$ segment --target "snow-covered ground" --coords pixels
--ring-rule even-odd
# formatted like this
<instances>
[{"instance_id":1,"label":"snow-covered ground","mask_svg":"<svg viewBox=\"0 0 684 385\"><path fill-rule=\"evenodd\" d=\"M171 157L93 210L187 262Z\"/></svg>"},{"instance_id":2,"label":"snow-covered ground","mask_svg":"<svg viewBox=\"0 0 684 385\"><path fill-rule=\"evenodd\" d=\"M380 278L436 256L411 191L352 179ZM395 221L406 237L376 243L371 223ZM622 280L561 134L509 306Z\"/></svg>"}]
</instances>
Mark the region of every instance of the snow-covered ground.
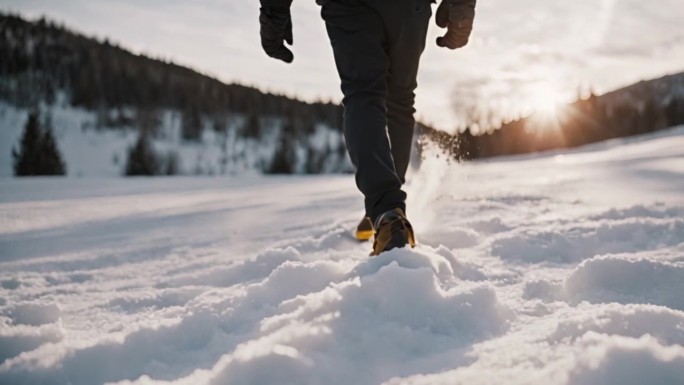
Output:
<instances>
[{"instance_id":1,"label":"snow-covered ground","mask_svg":"<svg viewBox=\"0 0 684 385\"><path fill-rule=\"evenodd\" d=\"M349 232L361 215L361 199L350 176L135 179L0 179L0 383L5 384L485 384L684 384L684 131L683 127L649 137L599 144L571 152L512 158L450 166L430 157L411 178L409 210L420 244L415 250L396 250L369 259L369 245L353 241Z\"/></svg>"}]
</instances>

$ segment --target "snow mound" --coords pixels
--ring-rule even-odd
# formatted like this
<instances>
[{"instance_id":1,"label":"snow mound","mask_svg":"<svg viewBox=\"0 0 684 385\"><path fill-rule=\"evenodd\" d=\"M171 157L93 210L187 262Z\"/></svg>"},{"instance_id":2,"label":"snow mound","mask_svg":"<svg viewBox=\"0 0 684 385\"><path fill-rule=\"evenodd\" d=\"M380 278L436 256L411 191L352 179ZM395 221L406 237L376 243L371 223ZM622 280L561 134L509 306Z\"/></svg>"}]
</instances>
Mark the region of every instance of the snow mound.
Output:
<instances>
[{"instance_id":1,"label":"snow mound","mask_svg":"<svg viewBox=\"0 0 684 385\"><path fill-rule=\"evenodd\" d=\"M493 242L492 252L501 258L514 261L538 263L542 262L575 263L598 255L649 250L678 245L684 242L684 218L681 214L682 209L678 207L660 211L649 210L642 206L636 206L621 210L611 210L582 223L553 224L550 230L536 230L523 229L502 237Z\"/></svg>"},{"instance_id":2,"label":"snow mound","mask_svg":"<svg viewBox=\"0 0 684 385\"><path fill-rule=\"evenodd\" d=\"M338 226L325 232L321 235L316 237L311 237L294 242L290 246L303 253L309 253L321 251L334 251L349 243L352 239L348 229Z\"/></svg>"},{"instance_id":3,"label":"snow mound","mask_svg":"<svg viewBox=\"0 0 684 385\"><path fill-rule=\"evenodd\" d=\"M585 354L579 357L579 364L569 372L568 385L632 385L655 384L678 384L684 376L684 346L664 346L651 336L644 336L638 339L618 337L611 337L589 333L580 343L580 348L584 350Z\"/></svg>"},{"instance_id":4,"label":"snow mound","mask_svg":"<svg viewBox=\"0 0 684 385\"><path fill-rule=\"evenodd\" d=\"M662 204L650 206L640 204L624 208L613 208L599 215L592 216L591 218L595 220L605 220L609 219L616 220L622 220L636 217L645 218L684 218L684 207L668 207Z\"/></svg>"},{"instance_id":5,"label":"snow mound","mask_svg":"<svg viewBox=\"0 0 684 385\"><path fill-rule=\"evenodd\" d=\"M666 260L657 260L620 254L614 255L599 256L585 260L576 267L572 271L564 281L553 281L538 279L525 282L523 290L523 298L530 300L538 299L546 302L565 301L575 305L584 301L593 303L649 304L662 306L677 310L684 311L684 298L681 294L684 290L684 264Z\"/></svg>"},{"instance_id":6,"label":"snow mound","mask_svg":"<svg viewBox=\"0 0 684 385\"><path fill-rule=\"evenodd\" d=\"M0 309L0 365L2 365L5 361L22 353L32 351L48 343L61 341L65 335L60 324L61 310L55 303L34 301L11 304Z\"/></svg>"},{"instance_id":7,"label":"snow mound","mask_svg":"<svg viewBox=\"0 0 684 385\"><path fill-rule=\"evenodd\" d=\"M387 385L461 385L482 385L494 383L521 385L548 383L567 385L592 384L679 384L683 378L680 366L684 351L680 344L684 336L684 313L656 306L609 304L600 305L584 304L572 309L564 309L550 317L543 317L542 321L509 331L506 335L476 344L468 355L472 358L466 362L452 363L453 370L427 372L407 377L396 377L384 383ZM642 372L625 375L626 371Z\"/></svg>"},{"instance_id":8,"label":"snow mound","mask_svg":"<svg viewBox=\"0 0 684 385\"><path fill-rule=\"evenodd\" d=\"M27 325L38 326L46 324L53 323L58 321L61 313L59 307L54 303L32 302L25 302L12 305L0 311L0 315L3 315L9 318L12 324L19 325Z\"/></svg>"},{"instance_id":9,"label":"snow mound","mask_svg":"<svg viewBox=\"0 0 684 385\"><path fill-rule=\"evenodd\" d=\"M3 325L0 329L0 365L2 365L6 360L19 355L24 352L28 352L36 349L48 343L55 343L61 341L64 335L59 325L45 325L38 327L25 326L13 327Z\"/></svg>"},{"instance_id":10,"label":"snow mound","mask_svg":"<svg viewBox=\"0 0 684 385\"><path fill-rule=\"evenodd\" d=\"M205 271L177 279L171 284L176 285L201 285L221 287L229 287L239 283L243 283L256 280L263 279L273 272L276 268L287 261L298 261L302 257L298 250L292 248L280 249L276 248L266 250L262 252L255 258L225 267L215 268L211 268Z\"/></svg>"},{"instance_id":11,"label":"snow mound","mask_svg":"<svg viewBox=\"0 0 684 385\"><path fill-rule=\"evenodd\" d=\"M164 289L157 293L137 292L128 293L108 301L108 306L115 310L133 314L144 309L162 309L177 306L183 306L193 299L202 292L200 289L194 288L182 289Z\"/></svg>"},{"instance_id":12,"label":"snow mound","mask_svg":"<svg viewBox=\"0 0 684 385\"><path fill-rule=\"evenodd\" d=\"M485 285L445 290L441 285L450 273L450 266L442 263L433 255L405 250L395 250L363 263L353 271L360 276L334 284L319 292L297 297L280 303L282 313L264 319L260 324L261 335L238 346L233 353L226 355L207 375L211 384L240 384L279 383L306 384L330 383L335 384L369 384L388 379L397 373L410 374L434 365L428 358L446 354L453 358L460 357L459 348L504 332L512 316L510 311L499 303L493 290ZM365 362L361 369L358 362Z\"/></svg>"},{"instance_id":13,"label":"snow mound","mask_svg":"<svg viewBox=\"0 0 684 385\"><path fill-rule=\"evenodd\" d=\"M653 305L637 305L633 304L625 305L613 303L600 305L583 304L577 307L578 312L574 314L567 314L545 338L550 343L555 344L573 342L590 332L606 335L617 335L626 337L639 338L645 335L649 335L655 338L662 344L684 344L684 312Z\"/></svg>"},{"instance_id":14,"label":"snow mound","mask_svg":"<svg viewBox=\"0 0 684 385\"><path fill-rule=\"evenodd\" d=\"M566 280L564 289L568 298L574 301L636 303L652 304L666 306L673 309L684 310L684 265L648 260L629 260L617 257L605 256L589 259L580 264Z\"/></svg>"},{"instance_id":15,"label":"snow mound","mask_svg":"<svg viewBox=\"0 0 684 385\"><path fill-rule=\"evenodd\" d=\"M475 281L484 279L485 275L478 267L458 259L447 247L440 246L436 249L419 245L417 248L418 252L403 249L391 251L393 253L385 253L361 263L354 268L352 275L363 277L377 272L382 268L392 263L408 269L416 269L423 268L431 270L441 281L445 285L455 284L461 280L466 280Z\"/></svg>"}]
</instances>

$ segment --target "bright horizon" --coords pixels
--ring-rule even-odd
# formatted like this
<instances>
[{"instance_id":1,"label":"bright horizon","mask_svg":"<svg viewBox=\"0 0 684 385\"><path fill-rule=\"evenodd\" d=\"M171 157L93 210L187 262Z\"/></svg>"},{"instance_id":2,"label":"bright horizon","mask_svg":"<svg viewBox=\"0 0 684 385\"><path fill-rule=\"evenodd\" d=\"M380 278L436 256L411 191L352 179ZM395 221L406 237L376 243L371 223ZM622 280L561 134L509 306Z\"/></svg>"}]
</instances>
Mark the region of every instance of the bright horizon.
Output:
<instances>
[{"instance_id":1,"label":"bright horizon","mask_svg":"<svg viewBox=\"0 0 684 385\"><path fill-rule=\"evenodd\" d=\"M559 3L540 0L526 0L512 4L502 0L479 1L472 43L466 49L451 51L436 47L434 40L442 31L431 22L426 49L422 59L416 105L418 119L446 130L452 130L470 104L483 101L508 114L536 108L545 109L550 107L543 94L553 95L557 101L568 101L574 98L580 88L603 93L641 80L659 77L684 70L684 31L679 24L684 17L684 7L678 6L679 0L664 0L652 5L634 0L583 0L572 3ZM142 4L129 0L112 3L102 0L63 0L58 4L45 0L0 0L0 9L34 19L43 16L90 36L105 38L135 52L170 60L226 82L233 82L257 87L264 91L280 93L310 101L318 99L340 101L339 83L320 10L313 0L298 0L293 3L294 45L295 62L289 65L268 58L261 50L258 31L258 1L200 0L190 5L175 1L148 1Z\"/></svg>"}]
</instances>

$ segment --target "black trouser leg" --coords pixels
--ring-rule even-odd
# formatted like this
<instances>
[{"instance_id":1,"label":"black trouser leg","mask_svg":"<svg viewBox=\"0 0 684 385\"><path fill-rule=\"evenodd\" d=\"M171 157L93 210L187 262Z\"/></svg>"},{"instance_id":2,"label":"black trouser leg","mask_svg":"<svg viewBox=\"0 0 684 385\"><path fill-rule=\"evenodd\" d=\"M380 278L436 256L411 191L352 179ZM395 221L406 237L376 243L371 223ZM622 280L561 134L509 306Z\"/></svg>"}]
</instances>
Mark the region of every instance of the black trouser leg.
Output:
<instances>
[{"instance_id":1,"label":"black trouser leg","mask_svg":"<svg viewBox=\"0 0 684 385\"><path fill-rule=\"evenodd\" d=\"M356 184L365 197L366 211L373 221L380 214L395 207L405 209L406 194L401 189L410 157L411 143L415 122L413 116L414 93L419 59L425 44L425 37L430 14L430 0L331 0L324 6L322 13L332 46L344 96L343 103L345 108L344 125L345 138L350 157L356 169Z\"/></svg>"},{"instance_id":2,"label":"black trouser leg","mask_svg":"<svg viewBox=\"0 0 684 385\"><path fill-rule=\"evenodd\" d=\"M394 44L390 52L390 65L388 83L387 105L388 129L396 171L402 182L405 183L405 176L409 163L415 124L414 112L415 90L417 86L417 76L420 57L425 47L426 34L431 11L429 4L426 0L416 0L428 4L423 12L418 11L416 17L410 18L402 28L397 28L397 34L393 40Z\"/></svg>"}]
</instances>

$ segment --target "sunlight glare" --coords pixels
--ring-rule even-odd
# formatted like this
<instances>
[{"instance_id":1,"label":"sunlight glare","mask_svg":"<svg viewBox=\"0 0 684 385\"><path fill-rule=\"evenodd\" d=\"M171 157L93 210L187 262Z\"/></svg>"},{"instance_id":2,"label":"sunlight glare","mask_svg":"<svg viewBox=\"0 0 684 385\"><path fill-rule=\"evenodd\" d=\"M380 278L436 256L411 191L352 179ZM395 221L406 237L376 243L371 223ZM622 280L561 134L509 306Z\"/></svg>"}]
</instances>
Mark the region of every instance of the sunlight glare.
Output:
<instances>
[{"instance_id":1,"label":"sunlight glare","mask_svg":"<svg viewBox=\"0 0 684 385\"><path fill-rule=\"evenodd\" d=\"M549 83L539 83L532 87L529 99L531 110L539 112L551 116L555 115L558 107L562 101L561 93Z\"/></svg>"}]
</instances>

